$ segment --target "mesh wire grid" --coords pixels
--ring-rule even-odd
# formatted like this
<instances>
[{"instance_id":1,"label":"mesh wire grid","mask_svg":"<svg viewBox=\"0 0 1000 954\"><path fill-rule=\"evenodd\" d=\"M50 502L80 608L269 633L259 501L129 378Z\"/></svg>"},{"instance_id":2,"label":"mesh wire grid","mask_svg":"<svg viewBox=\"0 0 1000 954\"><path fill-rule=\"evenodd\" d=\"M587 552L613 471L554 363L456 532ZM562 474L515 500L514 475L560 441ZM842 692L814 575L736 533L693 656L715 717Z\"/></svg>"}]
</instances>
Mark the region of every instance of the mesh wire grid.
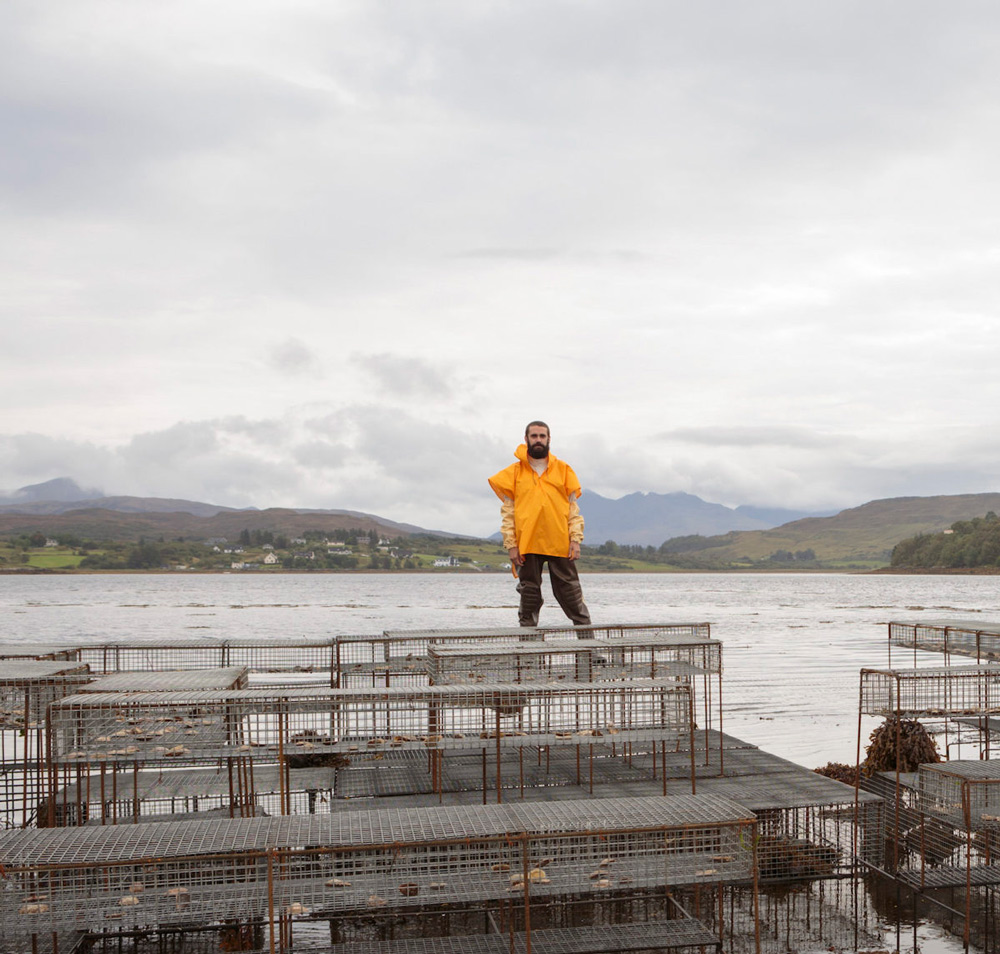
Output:
<instances>
[{"instance_id":1,"label":"mesh wire grid","mask_svg":"<svg viewBox=\"0 0 1000 954\"><path fill-rule=\"evenodd\" d=\"M334 639L318 641L251 641L143 643L89 645L77 647L80 660L89 664L94 673L109 674L121 671L153 672L167 670L223 668L233 666L243 667L252 672L332 672L335 658Z\"/></svg>"},{"instance_id":2,"label":"mesh wire grid","mask_svg":"<svg viewBox=\"0 0 1000 954\"><path fill-rule=\"evenodd\" d=\"M968 656L984 661L1000 660L1000 626L980 622L930 621L907 622L893 621L888 624L890 649L894 646L930 652Z\"/></svg>"},{"instance_id":3,"label":"mesh wire grid","mask_svg":"<svg viewBox=\"0 0 1000 954\"><path fill-rule=\"evenodd\" d=\"M476 643L463 647L432 645L428 648L427 673L435 683L515 682L591 681L626 679L638 677L669 677L689 679L695 676L718 672L721 668L721 646L715 641L679 645L652 637L626 637L616 640L553 640L542 643L521 643L508 646L494 646Z\"/></svg>"},{"instance_id":4,"label":"mesh wire grid","mask_svg":"<svg viewBox=\"0 0 1000 954\"><path fill-rule=\"evenodd\" d=\"M710 638L710 626L706 623L687 624L625 624L582 627L439 630L388 631L381 637L340 637L337 648L337 672L342 686L345 679L363 674L378 674L389 684L395 684L395 677L404 677L424 671L430 646L455 647L487 643L499 648L516 648L526 642L561 641L568 639L606 640L625 639L636 641L647 640L669 644L676 657L714 673L721 673L721 643Z\"/></svg>"},{"instance_id":5,"label":"mesh wire grid","mask_svg":"<svg viewBox=\"0 0 1000 954\"><path fill-rule=\"evenodd\" d=\"M79 691L87 693L202 690L219 689L238 689L247 687L249 669L240 665L207 669L159 670L150 672L125 670L96 679Z\"/></svg>"},{"instance_id":6,"label":"mesh wire grid","mask_svg":"<svg viewBox=\"0 0 1000 954\"><path fill-rule=\"evenodd\" d=\"M956 827L980 831L983 849L998 849L1000 844L993 844L995 834L1000 834L1000 761L952 760L944 763L919 766L917 781L918 807L924 812L950 822Z\"/></svg>"},{"instance_id":7,"label":"mesh wire grid","mask_svg":"<svg viewBox=\"0 0 1000 954\"><path fill-rule=\"evenodd\" d=\"M261 756L280 750L297 754L350 753L377 748L411 750L484 748L578 744L602 739L604 744L649 739L674 739L691 731L691 689L671 680L637 679L627 683L564 683L556 686L493 684L412 688L364 689L307 688L80 694L57 701L49 710L54 763L223 757L251 752Z\"/></svg>"},{"instance_id":8,"label":"mesh wire grid","mask_svg":"<svg viewBox=\"0 0 1000 954\"><path fill-rule=\"evenodd\" d=\"M57 661L78 661L79 651L77 647L72 647L34 643L20 643L4 644L0 643L0 660L27 659Z\"/></svg>"},{"instance_id":9,"label":"mesh wire grid","mask_svg":"<svg viewBox=\"0 0 1000 954\"><path fill-rule=\"evenodd\" d=\"M753 818L736 804L716 797L678 796L672 799L623 799L605 806L571 802L504 808L383 810L323 818L258 819L59 830L13 834L0 838L0 852L6 860L7 890L0 896L1 930L9 939L47 930L98 928L108 920L134 926L273 916L275 910L293 913L303 908L330 913L460 902L528 895L540 898L600 892L616 887L748 880L752 875Z\"/></svg>"},{"instance_id":10,"label":"mesh wire grid","mask_svg":"<svg viewBox=\"0 0 1000 954\"><path fill-rule=\"evenodd\" d=\"M1000 666L979 665L975 666L954 666L899 670L861 669L860 710L862 714L887 717L894 715L913 717L957 716L1000 711Z\"/></svg>"}]
</instances>

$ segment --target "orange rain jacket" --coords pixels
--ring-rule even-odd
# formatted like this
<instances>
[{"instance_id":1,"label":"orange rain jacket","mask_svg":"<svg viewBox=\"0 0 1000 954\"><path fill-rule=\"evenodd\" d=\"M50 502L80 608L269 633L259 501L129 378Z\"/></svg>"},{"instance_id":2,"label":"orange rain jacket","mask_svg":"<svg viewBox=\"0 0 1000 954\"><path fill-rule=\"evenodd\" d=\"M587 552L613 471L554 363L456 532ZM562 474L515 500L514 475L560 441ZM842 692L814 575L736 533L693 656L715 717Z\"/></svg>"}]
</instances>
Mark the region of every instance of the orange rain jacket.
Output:
<instances>
[{"instance_id":1,"label":"orange rain jacket","mask_svg":"<svg viewBox=\"0 0 1000 954\"><path fill-rule=\"evenodd\" d=\"M573 469L550 453L546 470L538 476L528 461L527 445L522 443L515 451L516 462L488 479L490 486L502 501L506 498L514 501L515 532L519 551L523 554L530 553L568 557L569 549L570 497L581 495L582 489Z\"/></svg>"}]
</instances>

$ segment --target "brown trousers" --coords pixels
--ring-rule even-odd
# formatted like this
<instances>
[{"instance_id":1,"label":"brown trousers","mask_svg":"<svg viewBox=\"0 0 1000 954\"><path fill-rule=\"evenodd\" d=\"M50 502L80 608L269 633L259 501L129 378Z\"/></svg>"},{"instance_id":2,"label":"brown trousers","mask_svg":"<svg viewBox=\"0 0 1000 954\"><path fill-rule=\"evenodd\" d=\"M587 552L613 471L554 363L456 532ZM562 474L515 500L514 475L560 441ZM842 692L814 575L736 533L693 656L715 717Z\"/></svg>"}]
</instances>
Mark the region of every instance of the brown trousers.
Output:
<instances>
[{"instance_id":1,"label":"brown trousers","mask_svg":"<svg viewBox=\"0 0 1000 954\"><path fill-rule=\"evenodd\" d=\"M588 609L584 602L576 562L565 557L529 553L523 554L524 562L518 569L517 591L520 595L519 624L526 627L538 626L539 613L543 602L541 586L543 564L548 563L550 580L554 596L565 614L575 625L588 625L591 621Z\"/></svg>"}]
</instances>

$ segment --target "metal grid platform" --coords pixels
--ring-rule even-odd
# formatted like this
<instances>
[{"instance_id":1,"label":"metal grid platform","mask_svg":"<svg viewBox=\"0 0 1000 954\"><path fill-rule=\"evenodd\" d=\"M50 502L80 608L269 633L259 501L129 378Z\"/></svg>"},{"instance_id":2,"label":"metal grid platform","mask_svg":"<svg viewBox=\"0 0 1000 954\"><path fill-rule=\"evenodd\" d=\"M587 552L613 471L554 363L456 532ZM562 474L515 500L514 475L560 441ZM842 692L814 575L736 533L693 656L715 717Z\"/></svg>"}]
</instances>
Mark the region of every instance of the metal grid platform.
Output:
<instances>
[{"instance_id":1,"label":"metal grid platform","mask_svg":"<svg viewBox=\"0 0 1000 954\"><path fill-rule=\"evenodd\" d=\"M960 716L1000 711L1000 666L978 665L940 667L900 670L861 669L860 712L864 715L888 717L893 716L912 718Z\"/></svg>"}]
</instances>

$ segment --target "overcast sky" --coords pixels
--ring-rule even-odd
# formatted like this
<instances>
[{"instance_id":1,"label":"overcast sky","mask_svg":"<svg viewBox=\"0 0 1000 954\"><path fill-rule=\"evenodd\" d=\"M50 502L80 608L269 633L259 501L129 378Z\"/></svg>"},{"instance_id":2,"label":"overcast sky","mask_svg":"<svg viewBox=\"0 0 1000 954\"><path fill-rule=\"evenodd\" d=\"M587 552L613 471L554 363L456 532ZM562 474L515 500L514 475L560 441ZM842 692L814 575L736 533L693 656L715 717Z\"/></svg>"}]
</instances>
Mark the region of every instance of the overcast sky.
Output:
<instances>
[{"instance_id":1,"label":"overcast sky","mask_svg":"<svg viewBox=\"0 0 1000 954\"><path fill-rule=\"evenodd\" d=\"M691 492L713 502L830 509L883 497L997 491L1000 471L1000 4L989 2L692 0L393 0L169 0L14 0L3 5L0 57L0 489L66 476L108 493L182 497L235 506L342 506L439 529L488 534L499 520L485 477L509 463L528 419L550 422L555 452L573 464L585 487L614 498L634 491Z\"/></svg>"}]
</instances>

